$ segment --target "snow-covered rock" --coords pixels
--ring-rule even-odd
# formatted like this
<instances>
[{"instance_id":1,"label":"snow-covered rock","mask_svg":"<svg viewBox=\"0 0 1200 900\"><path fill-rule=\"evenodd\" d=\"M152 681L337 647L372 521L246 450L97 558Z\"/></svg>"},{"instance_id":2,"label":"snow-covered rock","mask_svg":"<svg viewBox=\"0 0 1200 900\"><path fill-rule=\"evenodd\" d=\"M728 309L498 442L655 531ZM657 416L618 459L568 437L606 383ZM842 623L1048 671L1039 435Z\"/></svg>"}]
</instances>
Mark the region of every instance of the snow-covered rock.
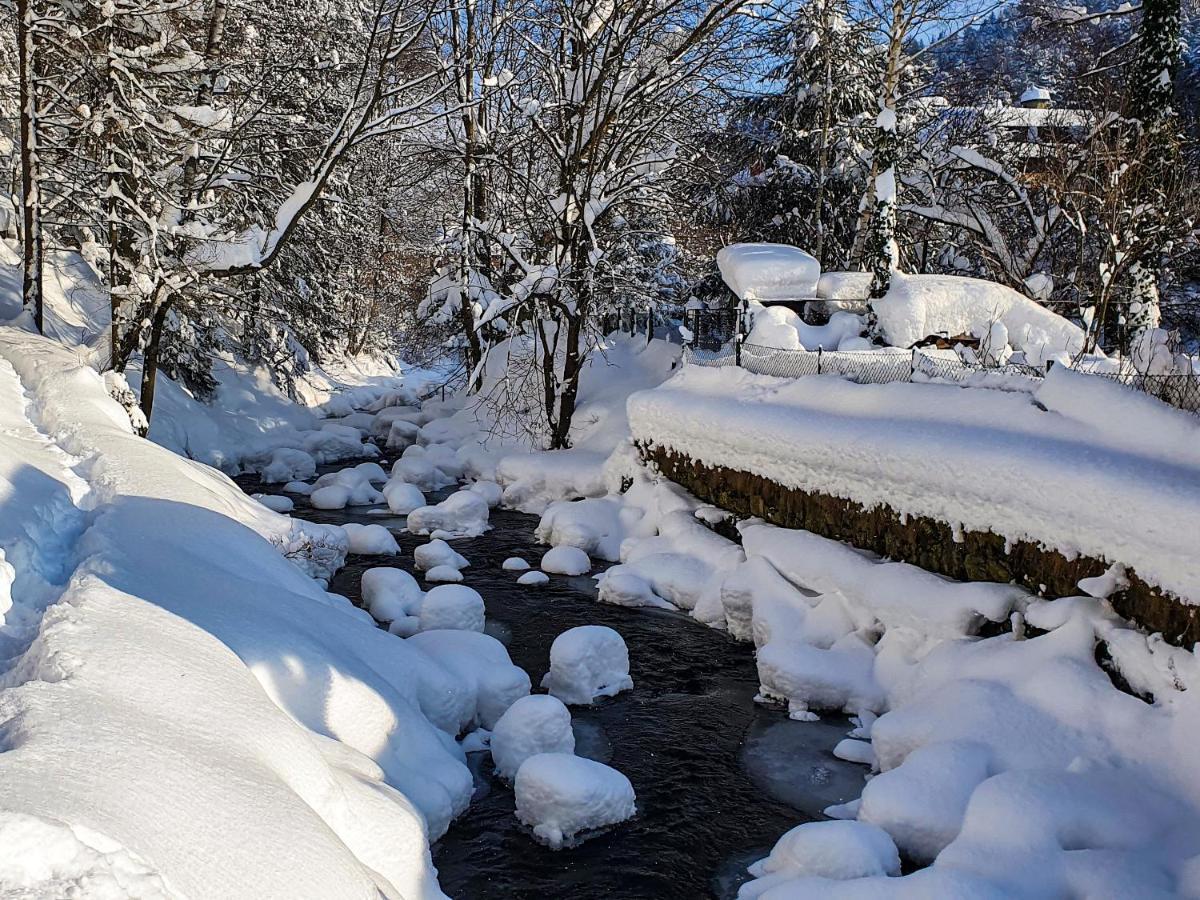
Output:
<instances>
[{"instance_id":1,"label":"snow-covered rock","mask_svg":"<svg viewBox=\"0 0 1200 900\"><path fill-rule=\"evenodd\" d=\"M495 724L490 743L491 755L497 771L503 778L514 779L522 763L531 756L541 753L574 753L575 739L571 724L570 712L561 701L551 695L530 695L515 701Z\"/></svg>"},{"instance_id":2,"label":"snow-covered rock","mask_svg":"<svg viewBox=\"0 0 1200 900\"><path fill-rule=\"evenodd\" d=\"M575 576L587 573L591 568L591 562L588 556L584 551L577 548L563 545L551 549L543 555L540 566L543 571L548 573Z\"/></svg>"},{"instance_id":3,"label":"snow-covered rock","mask_svg":"<svg viewBox=\"0 0 1200 900\"><path fill-rule=\"evenodd\" d=\"M458 569L447 565L439 565L426 570L423 577L426 581L432 583L458 583L463 581L463 575Z\"/></svg>"},{"instance_id":4,"label":"snow-covered rock","mask_svg":"<svg viewBox=\"0 0 1200 900\"><path fill-rule=\"evenodd\" d=\"M530 567L529 562L519 557L508 557L502 564L502 569L506 571L527 571Z\"/></svg>"},{"instance_id":5,"label":"snow-covered rock","mask_svg":"<svg viewBox=\"0 0 1200 900\"><path fill-rule=\"evenodd\" d=\"M740 900L752 900L765 894L772 888L791 879L804 878L839 880L899 875L900 863L897 847L887 832L873 825L851 821L817 821L803 824L784 834L777 842L768 857L753 864L749 870L756 880L743 887L738 896Z\"/></svg>"},{"instance_id":6,"label":"snow-covered rock","mask_svg":"<svg viewBox=\"0 0 1200 900\"><path fill-rule=\"evenodd\" d=\"M290 513L294 508L294 502L289 498L281 495L259 494L253 494L253 498L269 509L279 513Z\"/></svg>"},{"instance_id":7,"label":"snow-covered rock","mask_svg":"<svg viewBox=\"0 0 1200 900\"><path fill-rule=\"evenodd\" d=\"M627 820L637 813L633 786L623 774L599 762L565 753L543 753L526 758L517 772L514 788L517 819L532 828L534 836L554 850L587 837L589 832Z\"/></svg>"},{"instance_id":8,"label":"snow-covered rock","mask_svg":"<svg viewBox=\"0 0 1200 900\"><path fill-rule=\"evenodd\" d=\"M267 464L261 469L260 476L264 483L279 483L297 480L307 480L316 473L316 462L310 454L302 450L290 448L279 448L273 452Z\"/></svg>"},{"instance_id":9,"label":"snow-covered rock","mask_svg":"<svg viewBox=\"0 0 1200 900\"><path fill-rule=\"evenodd\" d=\"M423 630L407 640L468 684L474 698L473 710L469 720L462 723L463 728L474 726L491 729L513 704L529 696L530 680L526 672L513 664L505 647L493 637L472 630Z\"/></svg>"},{"instance_id":10,"label":"snow-covered rock","mask_svg":"<svg viewBox=\"0 0 1200 900\"><path fill-rule=\"evenodd\" d=\"M385 443L388 450L403 450L415 444L420 432L420 427L412 422L401 419L394 419L389 422Z\"/></svg>"},{"instance_id":11,"label":"snow-covered rock","mask_svg":"<svg viewBox=\"0 0 1200 900\"><path fill-rule=\"evenodd\" d=\"M425 496L417 486L394 477L383 487L382 492L391 512L400 515L407 515L413 511L426 505Z\"/></svg>"},{"instance_id":12,"label":"snow-covered rock","mask_svg":"<svg viewBox=\"0 0 1200 900\"><path fill-rule=\"evenodd\" d=\"M447 567L455 569L460 569L470 566L467 558L456 552L444 539L434 539L427 543L414 548L413 554L415 567L422 572L437 567Z\"/></svg>"},{"instance_id":13,"label":"snow-covered rock","mask_svg":"<svg viewBox=\"0 0 1200 900\"><path fill-rule=\"evenodd\" d=\"M551 694L568 704L588 705L600 698L613 696L634 686L629 674L628 650L619 633L607 626L587 625L570 629L557 636L552 644L550 654L550 671L543 677L542 685Z\"/></svg>"},{"instance_id":14,"label":"snow-covered rock","mask_svg":"<svg viewBox=\"0 0 1200 900\"><path fill-rule=\"evenodd\" d=\"M435 491L448 486L454 484L456 479L450 476L423 458L412 457L402 458L394 463L391 471L392 477L413 485L425 492ZM418 445L413 445L409 450L415 449Z\"/></svg>"},{"instance_id":15,"label":"snow-covered rock","mask_svg":"<svg viewBox=\"0 0 1200 900\"><path fill-rule=\"evenodd\" d=\"M618 565L610 568L601 576L598 587L598 598L600 602L629 607L650 607L674 609L674 606L656 595L647 581L633 572L629 566Z\"/></svg>"},{"instance_id":16,"label":"snow-covered rock","mask_svg":"<svg viewBox=\"0 0 1200 900\"><path fill-rule=\"evenodd\" d=\"M461 630L482 632L485 624L485 604L480 594L472 588L455 584L443 584L431 589L422 601L419 614L421 632L440 629Z\"/></svg>"},{"instance_id":17,"label":"snow-covered rock","mask_svg":"<svg viewBox=\"0 0 1200 900\"><path fill-rule=\"evenodd\" d=\"M399 548L394 538L388 530L381 525L369 524L348 523L342 526L349 538L350 552L362 555L393 555L399 553Z\"/></svg>"},{"instance_id":18,"label":"snow-covered rock","mask_svg":"<svg viewBox=\"0 0 1200 900\"><path fill-rule=\"evenodd\" d=\"M517 583L524 586L538 586L546 584L550 581L549 576L542 572L538 571L528 571L523 574L517 579Z\"/></svg>"},{"instance_id":19,"label":"snow-covered rock","mask_svg":"<svg viewBox=\"0 0 1200 900\"><path fill-rule=\"evenodd\" d=\"M488 530L489 509L486 500L478 494L468 490L460 490L436 505L419 508L408 514L407 527L414 534L431 534L435 532L446 535L475 537Z\"/></svg>"},{"instance_id":20,"label":"snow-covered rock","mask_svg":"<svg viewBox=\"0 0 1200 900\"><path fill-rule=\"evenodd\" d=\"M499 484L494 481L488 480L478 480L469 485L468 490L481 496L487 503L490 509L499 506L503 493L503 489Z\"/></svg>"},{"instance_id":21,"label":"snow-covered rock","mask_svg":"<svg viewBox=\"0 0 1200 900\"><path fill-rule=\"evenodd\" d=\"M310 495L313 489L311 485L303 481L296 480L287 482L283 487L283 490L288 493L306 496Z\"/></svg>"},{"instance_id":22,"label":"snow-covered rock","mask_svg":"<svg viewBox=\"0 0 1200 900\"><path fill-rule=\"evenodd\" d=\"M365 571L361 577L360 588L363 601L372 616L380 622L389 623L405 616L415 615L419 609L423 594L418 584L411 574L401 569L392 567L376 567Z\"/></svg>"},{"instance_id":23,"label":"snow-covered rock","mask_svg":"<svg viewBox=\"0 0 1200 900\"><path fill-rule=\"evenodd\" d=\"M313 508L323 510L339 510L347 507L350 497L350 489L340 484L328 484L322 487L314 488L309 495L309 501Z\"/></svg>"}]
</instances>

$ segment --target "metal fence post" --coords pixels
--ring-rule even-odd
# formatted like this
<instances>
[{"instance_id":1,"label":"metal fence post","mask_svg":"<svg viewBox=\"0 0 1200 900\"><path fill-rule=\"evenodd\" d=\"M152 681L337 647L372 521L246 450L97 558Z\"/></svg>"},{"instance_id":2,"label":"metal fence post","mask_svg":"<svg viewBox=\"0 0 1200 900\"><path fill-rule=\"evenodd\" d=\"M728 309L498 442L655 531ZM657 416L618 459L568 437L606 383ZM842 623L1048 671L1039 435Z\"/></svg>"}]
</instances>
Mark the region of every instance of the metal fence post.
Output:
<instances>
[{"instance_id":1,"label":"metal fence post","mask_svg":"<svg viewBox=\"0 0 1200 900\"><path fill-rule=\"evenodd\" d=\"M817 373L818 375L822 374L822 369L823 347L819 344L817 354L818 352L817 361Z\"/></svg>"},{"instance_id":2,"label":"metal fence post","mask_svg":"<svg viewBox=\"0 0 1200 900\"><path fill-rule=\"evenodd\" d=\"M910 365L910 376L909 380L911 381L916 369L916 361L917 349L914 347L911 352Z\"/></svg>"}]
</instances>

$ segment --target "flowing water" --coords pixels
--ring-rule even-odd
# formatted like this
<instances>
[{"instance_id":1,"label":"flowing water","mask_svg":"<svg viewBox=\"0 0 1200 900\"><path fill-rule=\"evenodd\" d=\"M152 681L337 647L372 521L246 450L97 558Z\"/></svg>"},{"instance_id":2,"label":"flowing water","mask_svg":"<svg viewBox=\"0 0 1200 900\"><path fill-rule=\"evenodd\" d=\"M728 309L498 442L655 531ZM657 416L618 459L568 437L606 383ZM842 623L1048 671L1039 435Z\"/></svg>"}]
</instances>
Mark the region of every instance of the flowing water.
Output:
<instances>
[{"instance_id":1,"label":"flowing water","mask_svg":"<svg viewBox=\"0 0 1200 900\"><path fill-rule=\"evenodd\" d=\"M472 805L432 848L442 890L456 898L665 900L734 897L748 863L765 855L779 836L799 823L821 817L821 809L859 796L865 768L836 759L829 751L851 726L845 719L831 718L819 723L792 722L783 712L753 703L758 684L752 649L679 613L618 607L597 603L593 578L553 576L546 586L523 587L500 564L510 556L521 556L535 566L544 550L532 539L537 517L507 510L492 510L492 530L481 537L452 542L470 562L463 580L485 598L489 633L505 643L514 663L529 672L535 688L548 667L550 643L562 631L581 624L603 624L618 630L628 645L634 689L591 707L572 707L578 754L610 764L628 776L636 791L638 816L574 847L554 852L538 844L515 817L512 788L493 775L487 753L468 754L476 785ZM403 517L373 515L365 508L319 512L296 496L296 517L324 523L378 523L391 529L403 551L399 558L351 556L329 588L360 603L359 581L366 568L394 564L412 571L412 549L427 540L405 532ZM279 490L246 476L238 480L248 492Z\"/></svg>"}]
</instances>

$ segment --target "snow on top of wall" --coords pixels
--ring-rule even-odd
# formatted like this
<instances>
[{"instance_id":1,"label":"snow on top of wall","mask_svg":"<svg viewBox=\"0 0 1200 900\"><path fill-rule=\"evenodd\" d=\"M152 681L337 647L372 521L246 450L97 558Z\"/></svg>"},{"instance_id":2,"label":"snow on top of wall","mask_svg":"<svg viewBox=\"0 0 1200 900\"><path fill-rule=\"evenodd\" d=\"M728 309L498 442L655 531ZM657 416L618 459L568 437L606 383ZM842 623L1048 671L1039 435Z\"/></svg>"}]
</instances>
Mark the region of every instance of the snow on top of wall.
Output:
<instances>
[{"instance_id":1,"label":"snow on top of wall","mask_svg":"<svg viewBox=\"0 0 1200 900\"><path fill-rule=\"evenodd\" d=\"M963 334L987 335L992 324L999 322L1007 328L1009 342L1014 349L1024 351L1029 364L1041 365L1050 360L1067 361L1083 348L1084 334L1081 328L1004 285L978 279L945 275L905 275L897 273L893 276L889 294L871 304L885 340L895 346L908 347L930 335L941 334L952 336Z\"/></svg>"},{"instance_id":2,"label":"snow on top of wall","mask_svg":"<svg viewBox=\"0 0 1200 900\"><path fill-rule=\"evenodd\" d=\"M756 473L789 487L827 493L871 506L884 503L901 514L928 516L958 527L1042 543L1069 555L1081 553L1132 566L1144 580L1200 603L1200 559L1195 552L1196 535L1200 533L1200 462L1179 435L1181 414L1166 407L1140 409L1138 433L1114 434L1112 418L1072 417L1055 410L1095 408L1096 400L1052 372L1046 388L1049 410L1039 409L1032 395L927 384L859 385L833 377L778 379L737 370L688 367L656 390L637 393L628 402L633 439L671 448L707 464Z\"/></svg>"},{"instance_id":3,"label":"snow on top of wall","mask_svg":"<svg viewBox=\"0 0 1200 900\"><path fill-rule=\"evenodd\" d=\"M725 284L742 300L782 300L814 296L821 273L819 261L795 246L772 243L742 243L725 246L717 253L717 264Z\"/></svg>"}]
</instances>

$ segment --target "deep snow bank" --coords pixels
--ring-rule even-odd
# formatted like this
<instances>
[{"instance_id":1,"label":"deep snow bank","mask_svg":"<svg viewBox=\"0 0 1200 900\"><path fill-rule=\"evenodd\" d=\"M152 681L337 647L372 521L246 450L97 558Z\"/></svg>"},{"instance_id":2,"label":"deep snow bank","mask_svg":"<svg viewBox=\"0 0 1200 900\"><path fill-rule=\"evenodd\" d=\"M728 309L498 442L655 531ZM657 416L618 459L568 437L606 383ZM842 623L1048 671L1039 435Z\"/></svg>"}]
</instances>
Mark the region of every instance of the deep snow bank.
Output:
<instances>
[{"instance_id":1,"label":"deep snow bank","mask_svg":"<svg viewBox=\"0 0 1200 900\"><path fill-rule=\"evenodd\" d=\"M1195 536L1200 533L1200 458L1179 432L1200 433L1182 414L1131 395L1126 405L1136 406L1141 426L1136 434L1120 431L1110 418L1096 421L1089 412L1098 402L1091 393L1104 388L1075 373L1052 371L1037 395L979 390L932 384L861 385L830 377L783 380L737 370L688 367L657 390L636 393L628 403L633 439L677 451L698 462L761 475L787 487L833 495L871 507L883 504L902 515L925 516L972 531L991 531L1006 538L1041 543L1066 555L1083 554L1133 567L1143 580L1195 602L1200 596L1200 560L1195 553ZM1045 393L1045 411L1034 402Z\"/></svg>"},{"instance_id":2,"label":"deep snow bank","mask_svg":"<svg viewBox=\"0 0 1200 900\"><path fill-rule=\"evenodd\" d=\"M0 604L4 665L0 686L0 884L6 890L56 896L105 890L122 896L283 897L440 897L426 844L468 803L472 780L454 739L467 686L425 654L363 621L344 599L323 592L281 549L317 573L339 563L347 543L341 530L296 524L246 497L225 476L136 437L97 374L54 343L13 329L0 329Z\"/></svg>"}]
</instances>

